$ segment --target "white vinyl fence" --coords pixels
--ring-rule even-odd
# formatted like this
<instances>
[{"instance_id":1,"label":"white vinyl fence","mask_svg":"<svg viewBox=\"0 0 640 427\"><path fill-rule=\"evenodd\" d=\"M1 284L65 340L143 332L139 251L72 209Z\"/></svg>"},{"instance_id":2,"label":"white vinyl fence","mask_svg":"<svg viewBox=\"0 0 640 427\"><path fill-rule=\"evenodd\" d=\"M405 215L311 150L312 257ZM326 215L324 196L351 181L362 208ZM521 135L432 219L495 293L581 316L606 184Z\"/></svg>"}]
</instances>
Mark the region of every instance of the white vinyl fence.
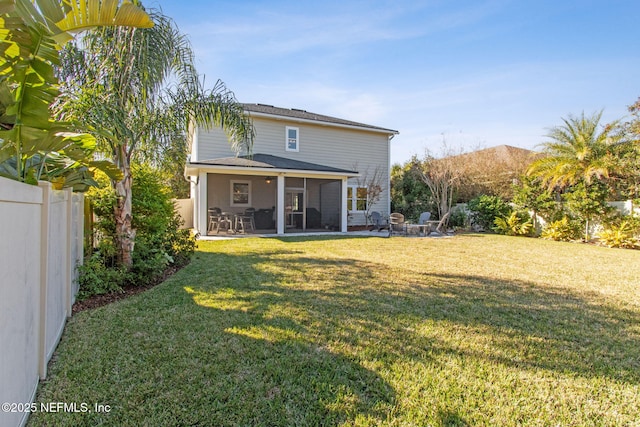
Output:
<instances>
[{"instance_id":1,"label":"white vinyl fence","mask_svg":"<svg viewBox=\"0 0 640 427\"><path fill-rule=\"evenodd\" d=\"M29 413L23 407L34 399L39 379L47 377L47 365L61 337L67 318L71 316L73 303L78 290L76 266L83 261L83 233L84 199L82 194L75 194L68 190L61 191L53 190L50 183L43 182L38 186L28 185L0 177L0 402L3 406L0 412L0 427L24 425Z\"/></svg>"},{"instance_id":2,"label":"white vinyl fence","mask_svg":"<svg viewBox=\"0 0 640 427\"><path fill-rule=\"evenodd\" d=\"M622 201L608 202L609 205L615 208L623 215L631 215L633 211L633 215L640 215L640 207L633 204L632 200L625 200L627 201Z\"/></svg>"},{"instance_id":3,"label":"white vinyl fence","mask_svg":"<svg viewBox=\"0 0 640 427\"><path fill-rule=\"evenodd\" d=\"M174 199L174 203L178 212L184 223L181 227L183 229L188 229L193 228L193 213L194 199Z\"/></svg>"},{"instance_id":4,"label":"white vinyl fence","mask_svg":"<svg viewBox=\"0 0 640 427\"><path fill-rule=\"evenodd\" d=\"M632 200L627 200L625 201L617 201L607 202L608 205L616 209L621 215L631 215L640 216L640 206L634 205ZM589 232L591 236L597 236L603 229L602 225L597 223L591 224ZM452 211L462 211L468 216L470 212L466 203L457 203L452 209ZM545 219L537 215L538 233L546 224ZM532 215L533 211L528 213Z\"/></svg>"}]
</instances>

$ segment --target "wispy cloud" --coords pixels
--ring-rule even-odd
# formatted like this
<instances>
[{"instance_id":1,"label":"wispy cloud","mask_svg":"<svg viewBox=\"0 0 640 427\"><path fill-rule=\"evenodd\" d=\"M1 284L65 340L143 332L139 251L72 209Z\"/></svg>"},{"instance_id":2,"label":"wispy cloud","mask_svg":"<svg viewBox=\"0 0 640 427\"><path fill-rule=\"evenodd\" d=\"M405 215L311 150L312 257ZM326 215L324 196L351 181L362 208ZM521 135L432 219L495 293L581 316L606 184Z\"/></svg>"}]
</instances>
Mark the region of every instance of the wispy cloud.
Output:
<instances>
[{"instance_id":1,"label":"wispy cloud","mask_svg":"<svg viewBox=\"0 0 640 427\"><path fill-rule=\"evenodd\" d=\"M406 5L388 4L383 5L367 2L343 5L339 2L329 2L324 11L314 13L267 9L257 10L252 16L245 18L221 16L213 20L195 20L188 29L199 49L219 52L232 52L237 55L288 55L303 52L307 54L318 49L342 49L364 44L413 39L466 26L479 21L496 12L502 2L496 1L485 1L461 9L441 10L430 3Z\"/></svg>"},{"instance_id":2,"label":"wispy cloud","mask_svg":"<svg viewBox=\"0 0 640 427\"><path fill-rule=\"evenodd\" d=\"M223 0L215 7L207 0L192 0L185 6L166 0L167 7L184 14L179 24L181 31L189 34L195 49L199 71L213 78L222 78L242 102L258 102L311 111L400 130L400 135L393 139L392 157L396 160L423 153L425 145L437 148L444 134L449 140L476 146L485 142L487 146L503 143L531 147L540 142L546 130L567 115L605 109L605 121L625 115L625 106L633 102L639 91L635 72L638 68L633 20L639 5L629 0L587 9L579 0L559 4L548 0L525 5L517 0L414 0L408 3L389 0L328 0L320 2L301 2L294 0Z\"/></svg>"},{"instance_id":3,"label":"wispy cloud","mask_svg":"<svg viewBox=\"0 0 640 427\"><path fill-rule=\"evenodd\" d=\"M390 105L386 101L383 93L374 93L359 89L333 86L316 82L309 81L289 84L285 83L272 83L268 82L255 86L250 94L239 94L244 102L258 102L270 104L286 108L299 108L321 114L325 114L370 124L384 126L383 119L388 117Z\"/></svg>"}]
</instances>

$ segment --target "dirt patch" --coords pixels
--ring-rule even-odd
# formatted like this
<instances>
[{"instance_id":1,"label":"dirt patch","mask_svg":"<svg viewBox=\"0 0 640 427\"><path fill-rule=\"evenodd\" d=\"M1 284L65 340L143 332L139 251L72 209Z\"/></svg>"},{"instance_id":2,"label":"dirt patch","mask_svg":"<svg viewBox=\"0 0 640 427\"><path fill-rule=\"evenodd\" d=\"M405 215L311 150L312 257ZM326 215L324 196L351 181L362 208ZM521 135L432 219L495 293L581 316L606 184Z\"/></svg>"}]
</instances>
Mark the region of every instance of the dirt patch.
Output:
<instances>
[{"instance_id":1,"label":"dirt patch","mask_svg":"<svg viewBox=\"0 0 640 427\"><path fill-rule=\"evenodd\" d=\"M353 231L368 231L373 230L374 227L371 225L367 226L363 225L358 225L360 226L348 226L347 229L348 232Z\"/></svg>"}]
</instances>

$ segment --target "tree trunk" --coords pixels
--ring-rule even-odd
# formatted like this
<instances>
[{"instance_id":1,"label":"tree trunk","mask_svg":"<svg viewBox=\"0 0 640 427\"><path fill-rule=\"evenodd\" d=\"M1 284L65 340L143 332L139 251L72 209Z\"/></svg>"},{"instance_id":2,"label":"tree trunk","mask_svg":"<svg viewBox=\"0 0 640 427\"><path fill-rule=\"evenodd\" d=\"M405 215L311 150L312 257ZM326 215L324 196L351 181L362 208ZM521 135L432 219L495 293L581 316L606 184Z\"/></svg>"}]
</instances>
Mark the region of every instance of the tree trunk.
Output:
<instances>
[{"instance_id":1,"label":"tree trunk","mask_svg":"<svg viewBox=\"0 0 640 427\"><path fill-rule=\"evenodd\" d=\"M442 219L449 209L449 202L450 196L449 198L450 187L448 182L443 182L442 185L439 204L438 208L439 212L439 219Z\"/></svg>"},{"instance_id":2,"label":"tree trunk","mask_svg":"<svg viewBox=\"0 0 640 427\"><path fill-rule=\"evenodd\" d=\"M132 266L132 255L134 247L136 231L132 227L132 180L130 164L128 157L121 152L119 166L123 174L122 180L114 183L114 187L116 195L116 205L114 209L114 213L116 229L116 245L119 265L129 268Z\"/></svg>"},{"instance_id":3,"label":"tree trunk","mask_svg":"<svg viewBox=\"0 0 640 427\"><path fill-rule=\"evenodd\" d=\"M589 242L590 238L589 233L589 219L586 219L585 230L585 242Z\"/></svg>"}]
</instances>

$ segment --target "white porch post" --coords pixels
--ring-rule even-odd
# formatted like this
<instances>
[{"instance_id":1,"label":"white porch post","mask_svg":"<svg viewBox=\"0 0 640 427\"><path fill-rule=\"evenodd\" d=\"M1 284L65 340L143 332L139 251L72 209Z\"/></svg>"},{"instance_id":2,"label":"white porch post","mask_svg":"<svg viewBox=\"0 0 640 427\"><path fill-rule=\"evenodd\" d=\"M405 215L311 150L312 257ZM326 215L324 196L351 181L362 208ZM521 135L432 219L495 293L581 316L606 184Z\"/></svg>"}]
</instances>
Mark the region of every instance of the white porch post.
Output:
<instances>
[{"instance_id":1,"label":"white porch post","mask_svg":"<svg viewBox=\"0 0 640 427\"><path fill-rule=\"evenodd\" d=\"M348 188L348 181L347 177L342 179L341 206L341 232L345 233L347 232L348 218L347 204Z\"/></svg>"},{"instance_id":2,"label":"white porch post","mask_svg":"<svg viewBox=\"0 0 640 427\"><path fill-rule=\"evenodd\" d=\"M198 190L199 192L199 187L196 182L199 178L196 176L188 176L190 183L190 197L192 205L191 214L191 223L194 231L198 232L198 217L199 195Z\"/></svg>"},{"instance_id":3,"label":"white porch post","mask_svg":"<svg viewBox=\"0 0 640 427\"><path fill-rule=\"evenodd\" d=\"M208 216L207 218L208 210L208 191L207 186L208 182L207 178L208 174L205 172L200 172L198 176L199 191L198 191L196 199L195 213L196 220L194 227L201 235L206 236L208 229Z\"/></svg>"},{"instance_id":4,"label":"white porch post","mask_svg":"<svg viewBox=\"0 0 640 427\"><path fill-rule=\"evenodd\" d=\"M285 206L284 208L285 200L285 176L281 175L277 175L277 192L276 215L276 220L277 234L279 235L284 234L285 230Z\"/></svg>"}]
</instances>

